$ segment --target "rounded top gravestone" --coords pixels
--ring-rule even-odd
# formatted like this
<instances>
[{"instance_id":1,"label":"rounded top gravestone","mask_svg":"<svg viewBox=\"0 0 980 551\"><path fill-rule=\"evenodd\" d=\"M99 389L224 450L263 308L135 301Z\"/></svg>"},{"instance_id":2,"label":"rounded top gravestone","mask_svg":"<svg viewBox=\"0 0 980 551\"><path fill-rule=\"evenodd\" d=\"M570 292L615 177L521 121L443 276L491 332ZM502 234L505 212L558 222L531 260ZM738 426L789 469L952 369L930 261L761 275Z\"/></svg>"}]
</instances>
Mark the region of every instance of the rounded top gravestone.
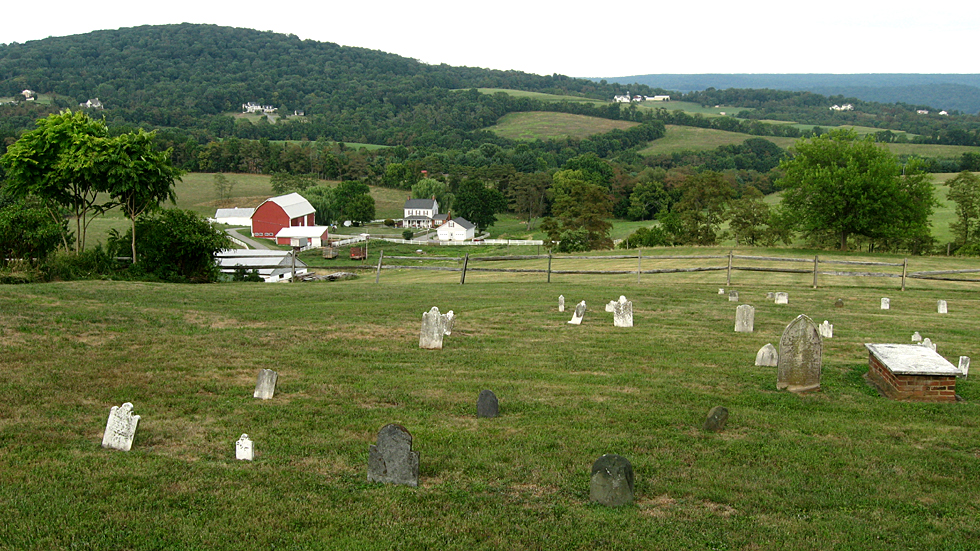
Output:
<instances>
[{"instance_id":1,"label":"rounded top gravestone","mask_svg":"<svg viewBox=\"0 0 980 551\"><path fill-rule=\"evenodd\" d=\"M604 454L593 465L591 471L590 500L611 507L615 507L632 502L634 497L634 472L631 464L625 457L614 454Z\"/></svg>"}]
</instances>

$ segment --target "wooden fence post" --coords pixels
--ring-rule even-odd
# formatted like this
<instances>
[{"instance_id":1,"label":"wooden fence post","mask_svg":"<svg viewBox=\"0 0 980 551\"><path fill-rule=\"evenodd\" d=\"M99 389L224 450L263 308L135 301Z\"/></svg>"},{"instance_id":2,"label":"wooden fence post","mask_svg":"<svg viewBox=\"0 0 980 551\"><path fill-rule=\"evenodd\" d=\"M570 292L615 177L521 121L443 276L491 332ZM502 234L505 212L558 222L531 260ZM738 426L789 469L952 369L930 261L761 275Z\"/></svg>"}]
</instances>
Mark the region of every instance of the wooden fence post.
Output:
<instances>
[{"instance_id":1,"label":"wooden fence post","mask_svg":"<svg viewBox=\"0 0 980 551\"><path fill-rule=\"evenodd\" d=\"M813 289L818 289L818 255L815 255L814 259L813 278Z\"/></svg>"},{"instance_id":2,"label":"wooden fence post","mask_svg":"<svg viewBox=\"0 0 980 551\"><path fill-rule=\"evenodd\" d=\"M382 248L380 253L379 258L377 269L376 278L376 284L379 282L380 274L382 267L383 257L384 253Z\"/></svg>"},{"instance_id":3,"label":"wooden fence post","mask_svg":"<svg viewBox=\"0 0 980 551\"><path fill-rule=\"evenodd\" d=\"M907 259L906 257L903 261L903 268L901 286L901 290L904 291L906 290L907 263Z\"/></svg>"},{"instance_id":4,"label":"wooden fence post","mask_svg":"<svg viewBox=\"0 0 980 551\"><path fill-rule=\"evenodd\" d=\"M642 263L642 250L638 248L638 263L637 278L637 282L639 285L641 281Z\"/></svg>"},{"instance_id":5,"label":"wooden fence post","mask_svg":"<svg viewBox=\"0 0 980 551\"><path fill-rule=\"evenodd\" d=\"M728 255L728 262L727 273L726 286L731 286L731 276L733 256L733 251L730 251Z\"/></svg>"},{"instance_id":6,"label":"wooden fence post","mask_svg":"<svg viewBox=\"0 0 980 551\"><path fill-rule=\"evenodd\" d=\"M548 255L548 259L547 278L547 282L550 283L551 276L551 272L552 256L551 250L549 250Z\"/></svg>"},{"instance_id":7,"label":"wooden fence post","mask_svg":"<svg viewBox=\"0 0 980 551\"><path fill-rule=\"evenodd\" d=\"M468 253L466 253L464 259L462 270L460 283L461 285L465 283L465 278L468 262Z\"/></svg>"}]
</instances>

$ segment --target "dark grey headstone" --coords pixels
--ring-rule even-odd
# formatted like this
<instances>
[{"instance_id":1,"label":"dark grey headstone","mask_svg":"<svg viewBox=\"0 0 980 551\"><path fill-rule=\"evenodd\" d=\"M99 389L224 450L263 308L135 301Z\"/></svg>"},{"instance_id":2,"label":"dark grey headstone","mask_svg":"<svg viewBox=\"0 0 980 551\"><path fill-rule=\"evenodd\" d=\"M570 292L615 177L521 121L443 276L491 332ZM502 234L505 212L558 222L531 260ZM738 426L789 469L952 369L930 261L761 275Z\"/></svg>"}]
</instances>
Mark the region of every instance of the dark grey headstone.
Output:
<instances>
[{"instance_id":1,"label":"dark grey headstone","mask_svg":"<svg viewBox=\"0 0 980 551\"><path fill-rule=\"evenodd\" d=\"M599 458L591 468L590 500L607 506L614 507L630 503L634 500L634 475L632 465L625 457L614 454L606 454Z\"/></svg>"},{"instance_id":2,"label":"dark grey headstone","mask_svg":"<svg viewBox=\"0 0 980 551\"><path fill-rule=\"evenodd\" d=\"M844 306L844 301L842 298L838 298L835 303L835 308L843 308Z\"/></svg>"},{"instance_id":3,"label":"dark grey headstone","mask_svg":"<svg viewBox=\"0 0 980 551\"><path fill-rule=\"evenodd\" d=\"M805 315L800 315L786 327L780 339L778 355L777 372L777 389L795 392L806 392L820 390L820 386L822 359L822 339L815 324Z\"/></svg>"},{"instance_id":4,"label":"dark grey headstone","mask_svg":"<svg viewBox=\"0 0 980 551\"><path fill-rule=\"evenodd\" d=\"M412 451L412 436L405 427L395 424L388 424L378 432L377 444L369 446L368 481L373 482L408 485L417 488L419 475L419 453Z\"/></svg>"},{"instance_id":5,"label":"dark grey headstone","mask_svg":"<svg viewBox=\"0 0 980 551\"><path fill-rule=\"evenodd\" d=\"M725 407L719 406L714 406L709 412L704 424L703 430L713 432L721 432L726 426L729 415L728 411Z\"/></svg>"},{"instance_id":6,"label":"dark grey headstone","mask_svg":"<svg viewBox=\"0 0 980 551\"><path fill-rule=\"evenodd\" d=\"M488 390L482 390L479 395L477 403L477 416L480 418L496 418L499 414L499 410L498 399L492 391Z\"/></svg>"}]
</instances>

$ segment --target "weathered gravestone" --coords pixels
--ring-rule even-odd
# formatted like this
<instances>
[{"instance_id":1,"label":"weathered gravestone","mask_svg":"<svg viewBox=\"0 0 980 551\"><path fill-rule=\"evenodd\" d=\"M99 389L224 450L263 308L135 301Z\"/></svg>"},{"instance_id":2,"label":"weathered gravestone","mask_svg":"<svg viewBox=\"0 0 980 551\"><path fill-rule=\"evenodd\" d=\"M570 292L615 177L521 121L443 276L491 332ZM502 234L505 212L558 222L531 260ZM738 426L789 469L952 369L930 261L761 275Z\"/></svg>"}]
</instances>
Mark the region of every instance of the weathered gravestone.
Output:
<instances>
[{"instance_id":1,"label":"weathered gravestone","mask_svg":"<svg viewBox=\"0 0 980 551\"><path fill-rule=\"evenodd\" d=\"M236 453L236 459L241 460L252 461L254 456L253 453L253 443L248 436L249 435L243 433L235 445Z\"/></svg>"},{"instance_id":2,"label":"weathered gravestone","mask_svg":"<svg viewBox=\"0 0 980 551\"><path fill-rule=\"evenodd\" d=\"M631 301L627 301L625 296L620 296L619 300L613 304L614 324L615 327L633 327L633 305Z\"/></svg>"},{"instance_id":3,"label":"weathered gravestone","mask_svg":"<svg viewBox=\"0 0 980 551\"><path fill-rule=\"evenodd\" d=\"M739 298L738 292L735 290L733 290L729 292L729 301L732 302L738 302Z\"/></svg>"},{"instance_id":4,"label":"weathered gravestone","mask_svg":"<svg viewBox=\"0 0 980 551\"><path fill-rule=\"evenodd\" d=\"M833 325L828 323L830 322L826 320L818 326L818 332L822 338L833 338Z\"/></svg>"},{"instance_id":5,"label":"weathered gravestone","mask_svg":"<svg viewBox=\"0 0 980 551\"><path fill-rule=\"evenodd\" d=\"M568 322L569 324L580 325L584 317L586 310L586 303L584 300L577 304L573 313L573 318Z\"/></svg>"},{"instance_id":6,"label":"weathered gravestone","mask_svg":"<svg viewBox=\"0 0 980 551\"><path fill-rule=\"evenodd\" d=\"M844 301L842 298L838 298L835 303L835 308L843 308L844 306Z\"/></svg>"},{"instance_id":7,"label":"weathered gravestone","mask_svg":"<svg viewBox=\"0 0 980 551\"><path fill-rule=\"evenodd\" d=\"M113 449L130 452L140 416L132 413L134 405L128 401L121 406L112 406L111 408L102 442L102 448Z\"/></svg>"},{"instance_id":8,"label":"weathered gravestone","mask_svg":"<svg viewBox=\"0 0 980 551\"><path fill-rule=\"evenodd\" d=\"M715 432L720 432L726 427L729 414L728 410L721 406L714 406L709 412L705 421L703 428L704 431Z\"/></svg>"},{"instance_id":9,"label":"weathered gravestone","mask_svg":"<svg viewBox=\"0 0 980 551\"><path fill-rule=\"evenodd\" d=\"M920 343L922 342L922 338L919 332L915 331L917 332L914 332L911 338L911 341L916 343Z\"/></svg>"},{"instance_id":10,"label":"weathered gravestone","mask_svg":"<svg viewBox=\"0 0 980 551\"><path fill-rule=\"evenodd\" d=\"M599 503L606 506L614 507L630 503L634 500L634 475L632 465L625 457L614 454L605 454L594 463L591 470L590 495L590 501Z\"/></svg>"},{"instance_id":11,"label":"weathered gravestone","mask_svg":"<svg viewBox=\"0 0 980 551\"><path fill-rule=\"evenodd\" d=\"M802 314L787 326L780 339L778 354L777 373L777 389L799 393L820 390L820 385L822 358L822 340L816 326L808 316Z\"/></svg>"},{"instance_id":12,"label":"weathered gravestone","mask_svg":"<svg viewBox=\"0 0 980 551\"><path fill-rule=\"evenodd\" d=\"M962 373L962 378L967 378L970 362L970 357L966 356L960 356L959 359L958 367Z\"/></svg>"},{"instance_id":13,"label":"weathered gravestone","mask_svg":"<svg viewBox=\"0 0 980 551\"><path fill-rule=\"evenodd\" d=\"M888 298L881 298L880 305L880 309L883 310L889 310L890 308L890 299Z\"/></svg>"},{"instance_id":14,"label":"weathered gravestone","mask_svg":"<svg viewBox=\"0 0 980 551\"><path fill-rule=\"evenodd\" d=\"M442 316L443 331L445 336L451 336L454 324L455 318L454 312L451 310Z\"/></svg>"},{"instance_id":15,"label":"weathered gravestone","mask_svg":"<svg viewBox=\"0 0 980 551\"><path fill-rule=\"evenodd\" d=\"M774 303L776 304L788 304L788 293L784 292L775 292Z\"/></svg>"},{"instance_id":16,"label":"weathered gravestone","mask_svg":"<svg viewBox=\"0 0 980 551\"><path fill-rule=\"evenodd\" d=\"M937 303L937 312L940 314L944 314L948 313L947 306L947 302L944 300L938 300Z\"/></svg>"},{"instance_id":17,"label":"weathered gravestone","mask_svg":"<svg viewBox=\"0 0 980 551\"><path fill-rule=\"evenodd\" d=\"M265 400L273 398L276 388L278 376L277 372L269 369L261 369L258 375L255 389L252 397Z\"/></svg>"},{"instance_id":18,"label":"weathered gravestone","mask_svg":"<svg viewBox=\"0 0 980 551\"><path fill-rule=\"evenodd\" d=\"M776 367L778 364L778 353L776 348L771 343L767 343L758 351L755 362L756 366Z\"/></svg>"},{"instance_id":19,"label":"weathered gravestone","mask_svg":"<svg viewBox=\"0 0 980 551\"><path fill-rule=\"evenodd\" d=\"M931 339L927 337L920 342L919 345L930 349L933 351L937 351L937 345L931 341Z\"/></svg>"},{"instance_id":20,"label":"weathered gravestone","mask_svg":"<svg viewBox=\"0 0 980 551\"><path fill-rule=\"evenodd\" d=\"M775 297L775 292L767 292L766 296L767 300L773 300Z\"/></svg>"},{"instance_id":21,"label":"weathered gravestone","mask_svg":"<svg viewBox=\"0 0 980 551\"><path fill-rule=\"evenodd\" d=\"M444 318L440 313L438 307L433 306L428 312L423 313L419 345L420 348L427 349L441 350L443 346L443 338L445 334L445 323Z\"/></svg>"},{"instance_id":22,"label":"weathered gravestone","mask_svg":"<svg viewBox=\"0 0 980 551\"><path fill-rule=\"evenodd\" d=\"M406 428L397 424L388 424L379 431L376 444L369 447L368 476L368 482L388 483L417 487L419 474L419 453L412 451L412 436Z\"/></svg>"},{"instance_id":23,"label":"weathered gravestone","mask_svg":"<svg viewBox=\"0 0 980 551\"><path fill-rule=\"evenodd\" d=\"M558 311L560 312L564 312L565 310L565 299L563 295L560 295L558 299Z\"/></svg>"},{"instance_id":24,"label":"weathered gravestone","mask_svg":"<svg viewBox=\"0 0 980 551\"><path fill-rule=\"evenodd\" d=\"M605 311L610 313L614 312L614 306L616 303L616 301L609 301L605 306Z\"/></svg>"},{"instance_id":25,"label":"weathered gravestone","mask_svg":"<svg viewBox=\"0 0 980 551\"><path fill-rule=\"evenodd\" d=\"M754 328L754 314L755 310L753 306L745 304L738 306L736 310L735 325L734 332L753 332Z\"/></svg>"},{"instance_id":26,"label":"weathered gravestone","mask_svg":"<svg viewBox=\"0 0 980 551\"><path fill-rule=\"evenodd\" d=\"M482 390L478 396L477 407L477 418L494 418L499 416L499 406L498 399L492 391L488 390Z\"/></svg>"},{"instance_id":27,"label":"weathered gravestone","mask_svg":"<svg viewBox=\"0 0 980 551\"><path fill-rule=\"evenodd\" d=\"M718 294L720 295L724 295L725 293L725 292L724 288L719 288L718 290Z\"/></svg>"}]
</instances>

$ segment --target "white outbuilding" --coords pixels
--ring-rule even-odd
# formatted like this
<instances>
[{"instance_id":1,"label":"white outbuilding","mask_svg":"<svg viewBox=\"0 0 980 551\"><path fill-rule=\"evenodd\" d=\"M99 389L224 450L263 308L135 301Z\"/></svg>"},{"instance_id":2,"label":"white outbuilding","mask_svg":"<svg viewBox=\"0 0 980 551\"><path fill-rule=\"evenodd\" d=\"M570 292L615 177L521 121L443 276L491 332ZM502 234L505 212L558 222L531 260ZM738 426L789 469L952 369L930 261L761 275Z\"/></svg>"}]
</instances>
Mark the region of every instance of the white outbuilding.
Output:
<instances>
[{"instance_id":1,"label":"white outbuilding","mask_svg":"<svg viewBox=\"0 0 980 551\"><path fill-rule=\"evenodd\" d=\"M438 239L441 241L463 241L474 238L476 228L474 224L461 217L456 217L441 225L437 230Z\"/></svg>"}]
</instances>

